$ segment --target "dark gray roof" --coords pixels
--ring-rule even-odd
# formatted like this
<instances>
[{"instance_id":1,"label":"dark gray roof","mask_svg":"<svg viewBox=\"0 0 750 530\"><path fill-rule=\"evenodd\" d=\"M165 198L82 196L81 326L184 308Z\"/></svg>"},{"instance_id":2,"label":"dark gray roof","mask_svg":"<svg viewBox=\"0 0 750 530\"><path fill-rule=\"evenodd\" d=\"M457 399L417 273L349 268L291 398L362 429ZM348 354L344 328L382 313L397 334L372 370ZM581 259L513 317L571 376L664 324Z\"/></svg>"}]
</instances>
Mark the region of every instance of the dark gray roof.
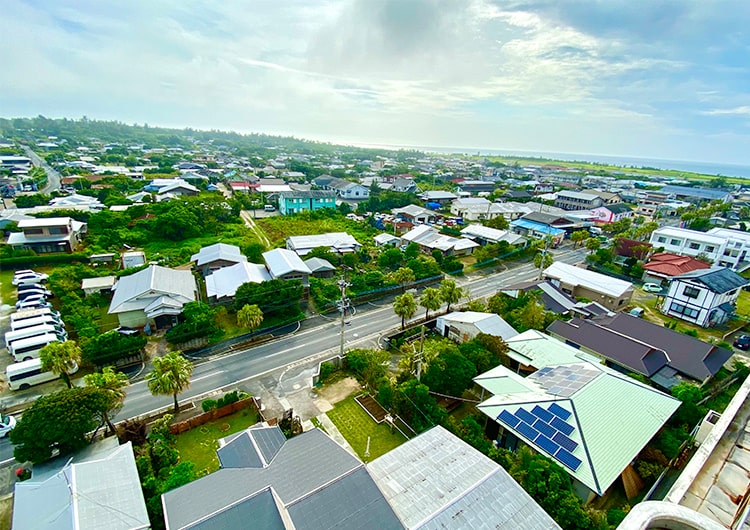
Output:
<instances>
[{"instance_id":1,"label":"dark gray roof","mask_svg":"<svg viewBox=\"0 0 750 530\"><path fill-rule=\"evenodd\" d=\"M712 268L693 271L674 277L675 280L694 280L703 284L709 289L717 294L721 294L743 287L748 284L749 281L730 269L722 267L710 267Z\"/></svg>"},{"instance_id":2,"label":"dark gray roof","mask_svg":"<svg viewBox=\"0 0 750 530\"><path fill-rule=\"evenodd\" d=\"M633 210L629 206L624 203L619 203L607 204L603 206L613 213L618 214Z\"/></svg>"},{"instance_id":3,"label":"dark gray roof","mask_svg":"<svg viewBox=\"0 0 750 530\"><path fill-rule=\"evenodd\" d=\"M315 497L321 489L342 479L357 469L363 467L362 463L317 428L286 441L266 467L260 468L225 468L179 488L168 492L162 496L165 518L170 529L184 528L213 514L217 514L254 494L270 487L275 492L280 503L288 509L290 505L310 496ZM374 492L366 491L351 505L328 506L329 524L339 519L343 521L353 516L354 504L371 507L372 513L364 513L361 517L373 521L373 529L382 527L381 521L376 521L373 516L380 516L382 510L373 497L375 492L382 497L378 489ZM306 528L305 521L292 520L297 529ZM236 436L230 443L242 439Z\"/></svg>"},{"instance_id":4,"label":"dark gray roof","mask_svg":"<svg viewBox=\"0 0 750 530\"><path fill-rule=\"evenodd\" d=\"M224 445L216 451L223 468L258 468L268 466L284 444L286 439L281 431L277 428L252 428L224 440Z\"/></svg>"},{"instance_id":5,"label":"dark gray roof","mask_svg":"<svg viewBox=\"0 0 750 530\"><path fill-rule=\"evenodd\" d=\"M570 220L564 217L556 215L549 214L541 212L532 212L520 217L523 219L529 220L541 223L550 225L559 224L573 224Z\"/></svg>"},{"instance_id":6,"label":"dark gray roof","mask_svg":"<svg viewBox=\"0 0 750 530\"><path fill-rule=\"evenodd\" d=\"M540 299L546 310L560 314L569 312L576 304L575 300L553 284L547 280L531 280L529 281L521 282L503 288L502 291L511 291L518 290L526 292L541 290Z\"/></svg>"},{"instance_id":7,"label":"dark gray roof","mask_svg":"<svg viewBox=\"0 0 750 530\"><path fill-rule=\"evenodd\" d=\"M296 530L352 530L376 528L386 530L403 528L393 510L364 467L360 467L341 479L325 486L311 495L299 500L286 508L294 521Z\"/></svg>"},{"instance_id":8,"label":"dark gray roof","mask_svg":"<svg viewBox=\"0 0 750 530\"><path fill-rule=\"evenodd\" d=\"M220 511L201 521L183 528L194 530L216 530L237 529L250 527L268 530L286 530L285 525L270 488L266 489Z\"/></svg>"},{"instance_id":9,"label":"dark gray roof","mask_svg":"<svg viewBox=\"0 0 750 530\"><path fill-rule=\"evenodd\" d=\"M688 377L701 381L717 373L722 366L731 358L732 352L689 336L649 322L643 319L624 313L620 313L613 316L600 317L590 321L581 321L574 319L578 323L584 323L585 330L591 330L592 334L574 332L571 327L565 327L557 321L550 326L549 331L571 340L598 353L604 357L622 360L624 365L636 368L634 359L639 359L647 353L646 347L664 351L669 359L667 365ZM607 335L593 335L595 328L602 328L612 331ZM630 364L624 363L628 358ZM649 364L643 368L654 366ZM641 371L647 375L651 374Z\"/></svg>"},{"instance_id":10,"label":"dark gray roof","mask_svg":"<svg viewBox=\"0 0 750 530\"><path fill-rule=\"evenodd\" d=\"M719 199L723 199L729 195L729 191L718 189L713 189L697 187L692 187L672 185L666 185L659 191L661 192L670 194L674 194L678 196L686 196L704 199L709 199L714 200Z\"/></svg>"},{"instance_id":11,"label":"dark gray roof","mask_svg":"<svg viewBox=\"0 0 750 530\"><path fill-rule=\"evenodd\" d=\"M279 196L283 198L328 198L335 197L335 192L331 190L294 190L292 191L288 191L280 192Z\"/></svg>"}]
</instances>

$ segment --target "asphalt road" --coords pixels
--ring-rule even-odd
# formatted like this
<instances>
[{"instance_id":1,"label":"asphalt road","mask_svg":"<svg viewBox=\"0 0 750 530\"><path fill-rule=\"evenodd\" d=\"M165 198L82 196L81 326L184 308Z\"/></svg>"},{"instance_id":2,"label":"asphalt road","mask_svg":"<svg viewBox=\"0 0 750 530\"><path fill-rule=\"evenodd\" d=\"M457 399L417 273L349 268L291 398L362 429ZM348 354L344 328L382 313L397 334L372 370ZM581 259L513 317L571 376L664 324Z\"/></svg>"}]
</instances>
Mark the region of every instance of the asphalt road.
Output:
<instances>
[{"instance_id":1,"label":"asphalt road","mask_svg":"<svg viewBox=\"0 0 750 530\"><path fill-rule=\"evenodd\" d=\"M190 388L178 397L182 401L259 377L289 365L314 357L329 358L338 352L340 341L340 321L332 318L329 323L308 329L303 325L300 331L262 345L196 365ZM380 305L376 303L357 307L357 313L345 327L345 349L357 346L374 346L382 332L400 327L400 319L393 313L391 305L387 303ZM504 272L496 273L460 282L463 287L468 290L472 298L484 297L495 293L500 287L535 278L538 273L532 264L525 264ZM152 396L144 382L140 381L130 386L122 409L116 419L121 420L142 415L170 406L173 398L166 396ZM566 250L557 251L555 259L569 263L579 262L585 255L586 250ZM420 310L419 317L424 316Z\"/></svg>"},{"instance_id":2,"label":"asphalt road","mask_svg":"<svg viewBox=\"0 0 750 530\"><path fill-rule=\"evenodd\" d=\"M48 178L47 184L45 186L40 192L49 194L51 192L60 189L61 185L61 176L57 171L47 164L45 160L34 152L32 149L27 146L22 146L26 154L31 160L34 166L41 167L46 171Z\"/></svg>"}]
</instances>

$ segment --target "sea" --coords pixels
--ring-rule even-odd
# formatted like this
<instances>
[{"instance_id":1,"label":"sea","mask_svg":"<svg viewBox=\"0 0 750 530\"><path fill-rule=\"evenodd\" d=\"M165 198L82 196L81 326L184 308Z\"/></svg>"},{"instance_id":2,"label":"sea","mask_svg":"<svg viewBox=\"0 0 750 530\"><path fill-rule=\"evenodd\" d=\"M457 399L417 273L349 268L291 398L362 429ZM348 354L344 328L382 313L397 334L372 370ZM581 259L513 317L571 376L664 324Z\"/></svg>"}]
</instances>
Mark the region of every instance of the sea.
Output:
<instances>
[{"instance_id":1,"label":"sea","mask_svg":"<svg viewBox=\"0 0 750 530\"><path fill-rule=\"evenodd\" d=\"M460 154L486 156L502 156L578 162L598 163L622 167L625 171L629 168L648 168L683 171L707 175L750 179L750 165L743 165L708 162L629 157L604 155L525 151L519 150L457 148L424 146L368 145L368 147L377 147L397 149L414 149L419 151L446 154Z\"/></svg>"}]
</instances>

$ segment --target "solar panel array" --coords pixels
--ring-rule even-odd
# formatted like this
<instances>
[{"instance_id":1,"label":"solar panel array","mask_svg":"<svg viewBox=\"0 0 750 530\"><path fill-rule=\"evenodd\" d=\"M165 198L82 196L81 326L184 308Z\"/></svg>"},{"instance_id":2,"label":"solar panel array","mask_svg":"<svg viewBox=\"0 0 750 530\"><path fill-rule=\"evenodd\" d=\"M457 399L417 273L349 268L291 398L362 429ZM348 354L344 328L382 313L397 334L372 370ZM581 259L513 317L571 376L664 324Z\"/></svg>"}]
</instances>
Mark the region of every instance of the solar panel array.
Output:
<instances>
[{"instance_id":1,"label":"solar panel array","mask_svg":"<svg viewBox=\"0 0 750 530\"><path fill-rule=\"evenodd\" d=\"M549 393L559 396L569 397L600 374L601 372L587 365L581 364L573 364L571 365L563 365L552 367L545 367L530 375L528 379L536 381L540 385Z\"/></svg>"},{"instance_id":2,"label":"solar panel array","mask_svg":"<svg viewBox=\"0 0 750 530\"><path fill-rule=\"evenodd\" d=\"M571 453L577 448L578 443L569 437L576 429L566 421L573 414L556 403L552 403L546 409L539 405L535 405L530 411L520 406L514 414L507 410L503 410L498 417L498 419L536 445L565 466L574 471L581 465L582 461Z\"/></svg>"}]
</instances>

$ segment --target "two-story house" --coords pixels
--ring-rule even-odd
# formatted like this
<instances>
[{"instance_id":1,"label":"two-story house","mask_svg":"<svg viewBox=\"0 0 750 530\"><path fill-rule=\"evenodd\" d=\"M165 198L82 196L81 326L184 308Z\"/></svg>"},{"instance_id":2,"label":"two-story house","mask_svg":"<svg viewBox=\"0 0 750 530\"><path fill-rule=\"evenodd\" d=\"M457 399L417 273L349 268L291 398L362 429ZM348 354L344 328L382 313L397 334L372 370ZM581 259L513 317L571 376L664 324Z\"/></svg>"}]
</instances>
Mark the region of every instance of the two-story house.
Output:
<instances>
[{"instance_id":1,"label":"two-story house","mask_svg":"<svg viewBox=\"0 0 750 530\"><path fill-rule=\"evenodd\" d=\"M711 267L710 269L693 271L677 276L670 282L669 289L661 308L662 313L705 327L713 326L722 324L729 320L735 311L736 301L742 288L750 282L737 273L725 267Z\"/></svg>"},{"instance_id":2,"label":"two-story house","mask_svg":"<svg viewBox=\"0 0 750 530\"><path fill-rule=\"evenodd\" d=\"M279 211L282 215L297 213L304 211L313 211L325 208L336 208L336 193L331 190L310 190L308 191L287 191L279 193L278 207Z\"/></svg>"},{"instance_id":3,"label":"two-story house","mask_svg":"<svg viewBox=\"0 0 750 530\"><path fill-rule=\"evenodd\" d=\"M718 265L724 252L726 244L726 239L712 234L688 229L672 227L662 227L652 232L649 242L656 248L663 248L664 252L695 257L700 255Z\"/></svg>"},{"instance_id":4,"label":"two-story house","mask_svg":"<svg viewBox=\"0 0 750 530\"><path fill-rule=\"evenodd\" d=\"M592 213L595 217L594 221L597 225L601 225L614 223L623 219L633 217L634 213L630 207L624 203L616 203L606 204L593 209Z\"/></svg>"},{"instance_id":5,"label":"two-story house","mask_svg":"<svg viewBox=\"0 0 750 530\"><path fill-rule=\"evenodd\" d=\"M14 249L25 249L40 253L59 253L64 252L73 253L79 245L87 228L86 223L80 222L68 217L56 217L54 218L28 219L20 220L17 225L21 232L13 233L9 235L7 243Z\"/></svg>"},{"instance_id":6,"label":"two-story house","mask_svg":"<svg viewBox=\"0 0 750 530\"><path fill-rule=\"evenodd\" d=\"M589 210L600 207L605 201L597 195L573 191L559 191L555 200L555 206L570 211Z\"/></svg>"}]
</instances>

